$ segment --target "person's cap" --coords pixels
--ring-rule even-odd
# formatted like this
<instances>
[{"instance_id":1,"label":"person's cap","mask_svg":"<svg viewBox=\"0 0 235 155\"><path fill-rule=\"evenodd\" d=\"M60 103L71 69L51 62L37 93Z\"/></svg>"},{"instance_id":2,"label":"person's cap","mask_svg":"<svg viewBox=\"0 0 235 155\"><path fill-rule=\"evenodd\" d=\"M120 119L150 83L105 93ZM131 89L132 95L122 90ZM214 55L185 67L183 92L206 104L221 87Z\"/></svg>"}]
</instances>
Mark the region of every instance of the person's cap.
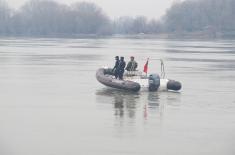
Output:
<instances>
[{"instance_id":1,"label":"person's cap","mask_svg":"<svg viewBox=\"0 0 235 155\"><path fill-rule=\"evenodd\" d=\"M130 58L134 58L134 56L130 56Z\"/></svg>"},{"instance_id":2,"label":"person's cap","mask_svg":"<svg viewBox=\"0 0 235 155\"><path fill-rule=\"evenodd\" d=\"M124 59L124 57L121 57L121 59Z\"/></svg>"},{"instance_id":3,"label":"person's cap","mask_svg":"<svg viewBox=\"0 0 235 155\"><path fill-rule=\"evenodd\" d=\"M115 58L119 58L119 56L115 56Z\"/></svg>"}]
</instances>

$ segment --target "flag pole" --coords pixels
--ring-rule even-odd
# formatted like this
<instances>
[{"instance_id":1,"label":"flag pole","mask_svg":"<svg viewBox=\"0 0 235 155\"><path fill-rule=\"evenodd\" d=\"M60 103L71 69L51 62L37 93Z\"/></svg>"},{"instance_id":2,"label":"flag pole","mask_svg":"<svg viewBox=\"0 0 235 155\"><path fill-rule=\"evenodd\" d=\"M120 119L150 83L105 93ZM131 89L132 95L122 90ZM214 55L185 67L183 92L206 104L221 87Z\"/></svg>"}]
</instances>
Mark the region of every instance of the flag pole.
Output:
<instances>
[{"instance_id":1,"label":"flag pole","mask_svg":"<svg viewBox=\"0 0 235 155\"><path fill-rule=\"evenodd\" d=\"M149 58L147 58L147 67L146 76L147 78L148 68Z\"/></svg>"}]
</instances>

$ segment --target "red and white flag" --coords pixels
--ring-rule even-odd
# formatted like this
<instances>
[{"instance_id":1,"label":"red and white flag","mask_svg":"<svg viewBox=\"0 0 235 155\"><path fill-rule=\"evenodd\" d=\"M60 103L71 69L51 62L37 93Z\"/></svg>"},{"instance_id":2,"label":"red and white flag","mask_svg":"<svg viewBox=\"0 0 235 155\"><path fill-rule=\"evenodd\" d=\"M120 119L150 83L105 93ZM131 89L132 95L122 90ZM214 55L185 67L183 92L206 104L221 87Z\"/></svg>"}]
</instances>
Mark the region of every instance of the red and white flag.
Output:
<instances>
[{"instance_id":1,"label":"red and white flag","mask_svg":"<svg viewBox=\"0 0 235 155\"><path fill-rule=\"evenodd\" d=\"M144 66L144 70L143 70L147 75L148 69L148 63L149 59L148 57L147 61Z\"/></svg>"}]
</instances>

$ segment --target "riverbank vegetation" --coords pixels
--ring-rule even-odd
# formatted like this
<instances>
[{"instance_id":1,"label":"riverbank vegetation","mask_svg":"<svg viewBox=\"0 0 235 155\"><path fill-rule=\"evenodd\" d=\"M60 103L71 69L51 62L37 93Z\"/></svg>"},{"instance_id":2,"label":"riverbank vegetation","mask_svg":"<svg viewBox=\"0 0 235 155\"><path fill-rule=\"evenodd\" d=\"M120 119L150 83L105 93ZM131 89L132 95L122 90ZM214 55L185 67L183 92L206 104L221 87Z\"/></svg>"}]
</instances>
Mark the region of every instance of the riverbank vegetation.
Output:
<instances>
[{"instance_id":1,"label":"riverbank vegetation","mask_svg":"<svg viewBox=\"0 0 235 155\"><path fill-rule=\"evenodd\" d=\"M117 19L111 19L100 7L93 3L81 2L75 3L69 6L67 5L58 3L52 0L31 0L25 3L20 9L16 10L11 9L5 0L0 0L0 36L11 36L56 37L72 37L109 35L107 36L118 34L127 35L145 34L163 36L174 36L178 37L183 36L202 36L213 37L213 38L226 36L231 37L235 36L235 0L187 0L173 4L162 18L158 20L154 19L148 19L144 16L132 17L121 17Z\"/></svg>"}]
</instances>

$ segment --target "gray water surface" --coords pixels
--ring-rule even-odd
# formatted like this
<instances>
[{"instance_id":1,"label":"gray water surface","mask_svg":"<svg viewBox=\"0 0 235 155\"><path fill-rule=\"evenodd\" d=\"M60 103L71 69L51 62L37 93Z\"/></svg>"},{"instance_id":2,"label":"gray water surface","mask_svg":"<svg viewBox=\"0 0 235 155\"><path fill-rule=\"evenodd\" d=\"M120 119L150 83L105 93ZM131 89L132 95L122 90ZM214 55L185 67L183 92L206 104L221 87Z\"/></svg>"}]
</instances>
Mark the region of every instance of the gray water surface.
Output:
<instances>
[{"instance_id":1,"label":"gray water surface","mask_svg":"<svg viewBox=\"0 0 235 155\"><path fill-rule=\"evenodd\" d=\"M235 40L217 40L207 41L140 39L22 39L1 38L0 43L0 155L145 155L235 155L235 149ZM129 56L134 55L139 64L139 70L142 70L145 62L148 57L152 59L163 59L165 63L166 77L180 81L183 85L182 91L178 93L170 92L146 92L130 93L108 88L97 82L95 78L95 73L98 68L104 66L113 66L115 55L125 56L128 62ZM160 63L156 60L149 60L149 73L160 72Z\"/></svg>"}]
</instances>

